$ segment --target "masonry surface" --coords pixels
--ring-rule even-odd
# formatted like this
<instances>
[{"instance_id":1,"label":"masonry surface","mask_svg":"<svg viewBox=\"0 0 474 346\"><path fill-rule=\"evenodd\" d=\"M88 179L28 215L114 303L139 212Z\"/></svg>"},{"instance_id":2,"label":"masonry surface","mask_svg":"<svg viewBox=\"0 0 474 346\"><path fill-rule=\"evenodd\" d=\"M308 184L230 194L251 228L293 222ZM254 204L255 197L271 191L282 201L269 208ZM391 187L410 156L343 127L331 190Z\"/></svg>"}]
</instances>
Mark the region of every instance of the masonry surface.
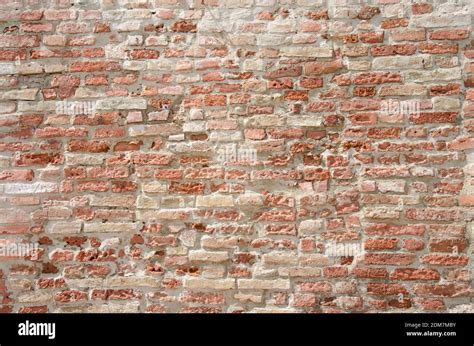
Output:
<instances>
[{"instance_id":1,"label":"masonry surface","mask_svg":"<svg viewBox=\"0 0 474 346\"><path fill-rule=\"evenodd\" d=\"M472 3L439 1L347 0L149 0L123 1L107 0L1 0L0 17L0 312L473 312L474 300L472 282L474 195L474 54L472 30Z\"/></svg>"}]
</instances>

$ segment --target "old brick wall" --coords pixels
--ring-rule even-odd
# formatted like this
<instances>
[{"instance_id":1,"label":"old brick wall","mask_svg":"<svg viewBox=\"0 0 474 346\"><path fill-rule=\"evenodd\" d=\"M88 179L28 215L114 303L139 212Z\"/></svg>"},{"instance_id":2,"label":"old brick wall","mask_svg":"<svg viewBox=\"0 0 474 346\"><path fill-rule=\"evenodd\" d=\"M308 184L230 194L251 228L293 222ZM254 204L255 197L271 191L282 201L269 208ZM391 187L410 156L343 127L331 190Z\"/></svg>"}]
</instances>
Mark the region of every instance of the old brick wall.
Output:
<instances>
[{"instance_id":1,"label":"old brick wall","mask_svg":"<svg viewBox=\"0 0 474 346\"><path fill-rule=\"evenodd\" d=\"M358 312L473 311L472 262L474 159L474 59L471 1L331 0L0 0L0 78L0 310L7 312L281 312Z\"/></svg>"}]
</instances>

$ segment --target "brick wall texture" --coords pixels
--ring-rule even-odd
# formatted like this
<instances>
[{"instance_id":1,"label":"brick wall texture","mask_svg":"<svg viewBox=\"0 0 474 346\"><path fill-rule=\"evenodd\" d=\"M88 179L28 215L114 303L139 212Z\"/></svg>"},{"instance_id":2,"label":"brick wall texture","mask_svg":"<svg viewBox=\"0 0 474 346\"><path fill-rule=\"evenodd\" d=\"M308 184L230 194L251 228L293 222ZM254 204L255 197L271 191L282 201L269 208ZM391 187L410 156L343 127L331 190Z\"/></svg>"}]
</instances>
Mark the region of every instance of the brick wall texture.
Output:
<instances>
[{"instance_id":1,"label":"brick wall texture","mask_svg":"<svg viewBox=\"0 0 474 346\"><path fill-rule=\"evenodd\" d=\"M472 285L474 194L474 57L471 1L320 0L0 0L0 312L382 312L473 311L474 297Z\"/></svg>"}]
</instances>

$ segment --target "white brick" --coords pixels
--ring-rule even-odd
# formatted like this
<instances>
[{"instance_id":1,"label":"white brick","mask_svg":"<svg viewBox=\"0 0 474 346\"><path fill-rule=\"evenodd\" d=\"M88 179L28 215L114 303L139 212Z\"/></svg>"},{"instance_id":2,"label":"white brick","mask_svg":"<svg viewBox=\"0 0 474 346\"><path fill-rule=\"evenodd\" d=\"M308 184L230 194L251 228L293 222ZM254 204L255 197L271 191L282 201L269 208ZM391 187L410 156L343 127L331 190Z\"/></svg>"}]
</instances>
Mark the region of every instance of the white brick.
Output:
<instances>
[{"instance_id":1,"label":"white brick","mask_svg":"<svg viewBox=\"0 0 474 346\"><path fill-rule=\"evenodd\" d=\"M417 82L440 81L447 81L461 79L461 72L462 74L461 68L441 68L434 70L430 71L414 70L407 71L403 73L403 79L406 81ZM414 66L410 66L411 69Z\"/></svg>"},{"instance_id":2,"label":"white brick","mask_svg":"<svg viewBox=\"0 0 474 346\"><path fill-rule=\"evenodd\" d=\"M136 277L128 276L126 277L111 277L106 279L104 283L104 287L120 287L124 286L129 287L155 287L155 288L159 287L160 282L157 278L149 277Z\"/></svg>"},{"instance_id":3,"label":"white brick","mask_svg":"<svg viewBox=\"0 0 474 346\"><path fill-rule=\"evenodd\" d=\"M429 14L431 15L414 16L411 22L415 27L434 28L439 27L462 26L468 26L472 25L471 16L470 14L462 14L464 15L456 14L445 14L441 15L433 14Z\"/></svg>"},{"instance_id":4,"label":"white brick","mask_svg":"<svg viewBox=\"0 0 474 346\"><path fill-rule=\"evenodd\" d=\"M30 184L19 183L11 184L4 184L4 192L7 194L24 194L49 193L58 192L58 183L42 182L37 182Z\"/></svg>"},{"instance_id":5,"label":"white brick","mask_svg":"<svg viewBox=\"0 0 474 346\"><path fill-rule=\"evenodd\" d=\"M293 265L297 264L297 257L296 253L282 253L273 252L266 254L262 255L263 263L266 265L279 265L284 266L289 265Z\"/></svg>"},{"instance_id":6,"label":"white brick","mask_svg":"<svg viewBox=\"0 0 474 346\"><path fill-rule=\"evenodd\" d=\"M55 234L63 234L76 233L80 233L82 222L80 221L77 221L73 222L59 222L52 225L51 225L50 229L48 233Z\"/></svg>"},{"instance_id":7,"label":"white brick","mask_svg":"<svg viewBox=\"0 0 474 346\"><path fill-rule=\"evenodd\" d=\"M0 114L3 114L13 112L16 108L16 104L13 102L3 102L5 103L0 103ZM1 72L1 68L0 66L0 70Z\"/></svg>"},{"instance_id":8,"label":"white brick","mask_svg":"<svg viewBox=\"0 0 474 346\"><path fill-rule=\"evenodd\" d=\"M66 154L65 159L66 157L66 164L69 165L98 165L102 164L106 156L100 155L78 154Z\"/></svg>"},{"instance_id":9,"label":"white brick","mask_svg":"<svg viewBox=\"0 0 474 346\"><path fill-rule=\"evenodd\" d=\"M56 106L57 102L55 101L40 101L36 102L32 101L19 101L18 104L18 111L23 112L37 112L56 111Z\"/></svg>"},{"instance_id":10,"label":"white brick","mask_svg":"<svg viewBox=\"0 0 474 346\"><path fill-rule=\"evenodd\" d=\"M162 193L167 191L167 187L163 183L157 182L147 182L149 183L144 183L142 184L142 188L143 192L148 193Z\"/></svg>"},{"instance_id":11,"label":"white brick","mask_svg":"<svg viewBox=\"0 0 474 346\"><path fill-rule=\"evenodd\" d=\"M52 301L53 297L52 293L42 290L37 290L39 291L35 291L27 292L19 294L18 298L18 302L21 303L48 303Z\"/></svg>"},{"instance_id":12,"label":"white brick","mask_svg":"<svg viewBox=\"0 0 474 346\"><path fill-rule=\"evenodd\" d=\"M287 125L292 126L313 127L318 127L322 126L322 117L320 116L311 116L299 115L297 116L289 116L287 119Z\"/></svg>"},{"instance_id":13,"label":"white brick","mask_svg":"<svg viewBox=\"0 0 474 346\"><path fill-rule=\"evenodd\" d=\"M139 98L133 97L111 97L109 98L105 98L97 101L96 108L105 110L128 109L147 109L147 104L146 99Z\"/></svg>"},{"instance_id":14,"label":"white brick","mask_svg":"<svg viewBox=\"0 0 474 346\"><path fill-rule=\"evenodd\" d=\"M373 59L372 64L373 69L388 70L397 70L413 68L421 69L431 62L431 58L429 56L421 55L415 56L408 56L386 57L378 57Z\"/></svg>"},{"instance_id":15,"label":"white brick","mask_svg":"<svg viewBox=\"0 0 474 346\"><path fill-rule=\"evenodd\" d=\"M35 100L37 94L39 89L35 88L30 88L32 89L23 89L9 90L1 93L0 95L0 99L3 100L22 100L31 101Z\"/></svg>"},{"instance_id":16,"label":"white brick","mask_svg":"<svg viewBox=\"0 0 474 346\"><path fill-rule=\"evenodd\" d=\"M326 255L320 254L309 254L307 255L301 255L299 258L299 262L300 266L304 267L307 266L326 266L330 264L330 260L329 259Z\"/></svg>"},{"instance_id":17,"label":"white brick","mask_svg":"<svg viewBox=\"0 0 474 346\"><path fill-rule=\"evenodd\" d=\"M119 207L133 207L135 203L135 196L131 195L122 195L118 196L114 195L108 196L102 196L92 195L90 199L90 205L93 206Z\"/></svg>"},{"instance_id":18,"label":"white brick","mask_svg":"<svg viewBox=\"0 0 474 346\"><path fill-rule=\"evenodd\" d=\"M293 57L333 57L333 52L332 48L328 47L293 47L295 46L289 47L288 46L280 48L280 53L282 56Z\"/></svg>"},{"instance_id":19,"label":"white brick","mask_svg":"<svg viewBox=\"0 0 474 346\"><path fill-rule=\"evenodd\" d=\"M96 232L94 233L113 232L131 232L138 231L140 227L140 223L113 223L109 222L107 223L88 223L84 224L84 232L89 233Z\"/></svg>"},{"instance_id":20,"label":"white brick","mask_svg":"<svg viewBox=\"0 0 474 346\"><path fill-rule=\"evenodd\" d=\"M93 313L135 313L139 312L140 306L140 302L132 302L118 303L114 302L105 304L88 306L86 311L82 312Z\"/></svg>"},{"instance_id":21,"label":"white brick","mask_svg":"<svg viewBox=\"0 0 474 346\"><path fill-rule=\"evenodd\" d=\"M168 135L181 133L182 129L180 128L182 127L175 124L162 124L158 125L135 125L129 127L129 135L133 137L142 136L155 136L164 135L164 136Z\"/></svg>"},{"instance_id":22,"label":"white brick","mask_svg":"<svg viewBox=\"0 0 474 346\"><path fill-rule=\"evenodd\" d=\"M168 45L168 38L165 36L148 36L145 40L145 45L148 46L164 46Z\"/></svg>"},{"instance_id":23,"label":"white brick","mask_svg":"<svg viewBox=\"0 0 474 346\"><path fill-rule=\"evenodd\" d=\"M195 121L191 122L186 122L183 126L183 132L187 133L192 132L204 132L206 127L206 122L202 121Z\"/></svg>"},{"instance_id":24,"label":"white brick","mask_svg":"<svg viewBox=\"0 0 474 346\"><path fill-rule=\"evenodd\" d=\"M286 279L275 279L271 280L253 279L238 279L238 288L241 289L277 289L286 290L290 289L290 281Z\"/></svg>"},{"instance_id":25,"label":"white brick","mask_svg":"<svg viewBox=\"0 0 474 346\"><path fill-rule=\"evenodd\" d=\"M456 98L446 97L434 97L436 98L432 98L433 105L433 109L436 111L448 111L459 110L461 107L461 102L460 100Z\"/></svg>"},{"instance_id":26,"label":"white brick","mask_svg":"<svg viewBox=\"0 0 474 346\"><path fill-rule=\"evenodd\" d=\"M196 201L196 207L206 207L210 208L221 207L230 207L234 206L234 204L232 196L228 195L209 195L205 196L197 196Z\"/></svg>"},{"instance_id":27,"label":"white brick","mask_svg":"<svg viewBox=\"0 0 474 346\"><path fill-rule=\"evenodd\" d=\"M223 290L227 290L235 288L235 279L218 279L214 280L210 279L192 278L187 278L184 282L184 287L190 289L204 289Z\"/></svg>"},{"instance_id":28,"label":"white brick","mask_svg":"<svg viewBox=\"0 0 474 346\"><path fill-rule=\"evenodd\" d=\"M14 74L18 73L18 66L13 63L0 63L0 75Z\"/></svg>"},{"instance_id":29,"label":"white brick","mask_svg":"<svg viewBox=\"0 0 474 346\"><path fill-rule=\"evenodd\" d=\"M306 235L315 233L323 230L323 224L322 220L304 220L300 222L300 224L298 230L300 234L304 234Z\"/></svg>"},{"instance_id":30,"label":"white brick","mask_svg":"<svg viewBox=\"0 0 474 346\"><path fill-rule=\"evenodd\" d=\"M377 182L378 190L383 193L388 192L395 192L402 193L406 190L405 189L406 182L402 180L400 181L381 181Z\"/></svg>"},{"instance_id":31,"label":"white brick","mask_svg":"<svg viewBox=\"0 0 474 346\"><path fill-rule=\"evenodd\" d=\"M189 260L191 261L202 262L223 262L227 261L229 257L228 252L224 251L215 251L215 252L200 250L193 250L189 252Z\"/></svg>"}]
</instances>

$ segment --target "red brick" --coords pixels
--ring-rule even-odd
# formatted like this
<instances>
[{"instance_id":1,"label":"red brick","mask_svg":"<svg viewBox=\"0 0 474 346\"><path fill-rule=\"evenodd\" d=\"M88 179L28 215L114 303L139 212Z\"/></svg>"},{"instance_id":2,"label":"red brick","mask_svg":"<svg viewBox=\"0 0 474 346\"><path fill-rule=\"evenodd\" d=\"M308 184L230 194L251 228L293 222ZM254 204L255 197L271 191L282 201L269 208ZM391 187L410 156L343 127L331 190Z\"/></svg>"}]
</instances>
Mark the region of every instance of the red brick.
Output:
<instances>
[{"instance_id":1,"label":"red brick","mask_svg":"<svg viewBox=\"0 0 474 346\"><path fill-rule=\"evenodd\" d=\"M458 50L458 48L457 44L445 44L425 43L420 43L419 46L419 50L421 53L440 54L456 54Z\"/></svg>"},{"instance_id":2,"label":"red brick","mask_svg":"<svg viewBox=\"0 0 474 346\"><path fill-rule=\"evenodd\" d=\"M62 164L64 159L63 155L56 153L24 153L26 154L21 154L16 157L14 163L17 166L28 166L41 165L54 164L54 165L58 164Z\"/></svg>"},{"instance_id":3,"label":"red brick","mask_svg":"<svg viewBox=\"0 0 474 346\"><path fill-rule=\"evenodd\" d=\"M398 27L407 27L409 22L406 18L394 18L396 19L391 19L383 20L381 24L381 28L384 29L390 29Z\"/></svg>"},{"instance_id":4,"label":"red brick","mask_svg":"<svg viewBox=\"0 0 474 346\"><path fill-rule=\"evenodd\" d=\"M390 280L416 281L435 280L439 280L440 276L439 272L437 270L426 268L396 268L390 275Z\"/></svg>"},{"instance_id":5,"label":"red brick","mask_svg":"<svg viewBox=\"0 0 474 346\"><path fill-rule=\"evenodd\" d=\"M309 62L304 65L304 74L307 75L316 75L327 74L335 72L343 67L342 62L342 60L338 59L335 60L327 62Z\"/></svg>"},{"instance_id":6,"label":"red brick","mask_svg":"<svg viewBox=\"0 0 474 346\"><path fill-rule=\"evenodd\" d=\"M11 170L0 170L0 181L30 181L33 179L34 175L34 171L32 170L24 169L26 170L17 169L13 169Z\"/></svg>"},{"instance_id":7,"label":"red brick","mask_svg":"<svg viewBox=\"0 0 474 346\"><path fill-rule=\"evenodd\" d=\"M105 152L109 151L109 146L110 145L105 142L99 141L88 141L77 140L73 140L69 141L68 146L69 151L74 152L89 152L94 153Z\"/></svg>"},{"instance_id":8,"label":"red brick","mask_svg":"<svg viewBox=\"0 0 474 346\"><path fill-rule=\"evenodd\" d=\"M415 260L415 256L411 254L384 253L366 253L364 260L366 264L391 265L407 265L412 264Z\"/></svg>"},{"instance_id":9,"label":"red brick","mask_svg":"<svg viewBox=\"0 0 474 346\"><path fill-rule=\"evenodd\" d=\"M361 32L359 35L361 41L365 43L383 43L384 39L384 32L382 31L378 31L380 32Z\"/></svg>"},{"instance_id":10,"label":"red brick","mask_svg":"<svg viewBox=\"0 0 474 346\"><path fill-rule=\"evenodd\" d=\"M397 44L395 45L387 45L375 46L371 48L371 54L374 56L379 56L400 55L413 55L416 51L417 47L415 45L407 44Z\"/></svg>"},{"instance_id":11,"label":"red brick","mask_svg":"<svg viewBox=\"0 0 474 346\"><path fill-rule=\"evenodd\" d=\"M374 295L381 296L388 296L402 294L408 294L408 291L406 287L400 284L395 284L375 283L368 283L367 288L367 292Z\"/></svg>"},{"instance_id":12,"label":"red brick","mask_svg":"<svg viewBox=\"0 0 474 346\"><path fill-rule=\"evenodd\" d=\"M197 30L196 25L189 21L185 21L180 21L173 23L170 29L173 32L196 32Z\"/></svg>"},{"instance_id":13,"label":"red brick","mask_svg":"<svg viewBox=\"0 0 474 346\"><path fill-rule=\"evenodd\" d=\"M199 193L203 193L205 186L203 183L187 183L171 182L169 189L170 194L171 193L192 194Z\"/></svg>"},{"instance_id":14,"label":"red brick","mask_svg":"<svg viewBox=\"0 0 474 346\"><path fill-rule=\"evenodd\" d=\"M414 15L418 15L422 14L431 13L433 9L433 7L431 4L427 3L416 3L412 5L412 12Z\"/></svg>"},{"instance_id":15,"label":"red brick","mask_svg":"<svg viewBox=\"0 0 474 346\"><path fill-rule=\"evenodd\" d=\"M74 62L69 65L70 72L88 72L111 71L116 71L120 70L120 66L117 62L109 61L111 62L105 61L82 61L80 62Z\"/></svg>"},{"instance_id":16,"label":"red brick","mask_svg":"<svg viewBox=\"0 0 474 346\"><path fill-rule=\"evenodd\" d=\"M443 30L438 30L434 31L429 34L429 38L432 40L462 40L466 39L469 35L469 30L465 29L441 29Z\"/></svg>"}]
</instances>

